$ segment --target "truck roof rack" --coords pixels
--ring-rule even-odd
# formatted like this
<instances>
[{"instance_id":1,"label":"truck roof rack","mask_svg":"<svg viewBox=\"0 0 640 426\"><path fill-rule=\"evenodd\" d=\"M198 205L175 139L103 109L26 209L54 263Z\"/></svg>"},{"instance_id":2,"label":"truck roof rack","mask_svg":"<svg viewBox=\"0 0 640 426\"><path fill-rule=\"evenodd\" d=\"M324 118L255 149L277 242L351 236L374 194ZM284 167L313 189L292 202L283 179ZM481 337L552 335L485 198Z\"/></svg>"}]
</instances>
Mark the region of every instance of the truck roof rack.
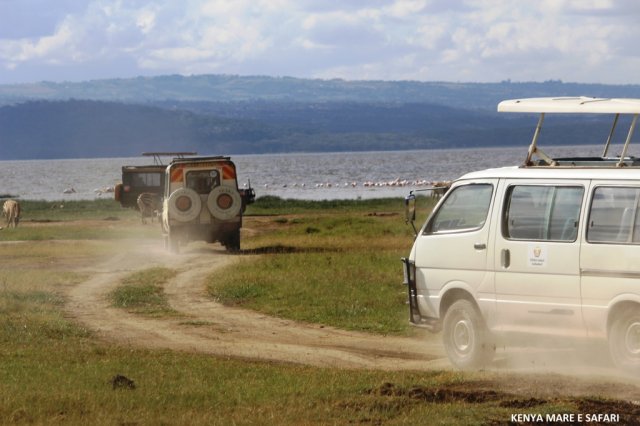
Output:
<instances>
[{"instance_id":1,"label":"truck roof rack","mask_svg":"<svg viewBox=\"0 0 640 426\"><path fill-rule=\"evenodd\" d=\"M197 162L212 161L229 160L232 158L228 156L199 156L197 157L192 157L186 158L182 157L174 158L171 163L173 164L183 162Z\"/></svg>"},{"instance_id":2,"label":"truck roof rack","mask_svg":"<svg viewBox=\"0 0 640 426\"><path fill-rule=\"evenodd\" d=\"M154 165L163 165L161 157L183 158L186 156L192 156L197 155L197 152L144 152L140 155L145 156L152 156L154 159Z\"/></svg>"},{"instance_id":3,"label":"truck roof rack","mask_svg":"<svg viewBox=\"0 0 640 426\"><path fill-rule=\"evenodd\" d=\"M497 110L501 112L540 113L540 115L523 167L537 166L592 167L625 167L640 166L640 160L626 155L640 114L640 99L622 98L598 98L581 96L581 97L552 97L506 100L499 103ZM537 145L538 140L544 119L546 113L599 114L614 114L613 124L605 143L602 157L582 157L553 159L543 152ZM632 115L632 120L621 155L617 157L608 157L608 152L618 120L621 114ZM537 162L532 160L534 154L540 158Z\"/></svg>"}]
</instances>

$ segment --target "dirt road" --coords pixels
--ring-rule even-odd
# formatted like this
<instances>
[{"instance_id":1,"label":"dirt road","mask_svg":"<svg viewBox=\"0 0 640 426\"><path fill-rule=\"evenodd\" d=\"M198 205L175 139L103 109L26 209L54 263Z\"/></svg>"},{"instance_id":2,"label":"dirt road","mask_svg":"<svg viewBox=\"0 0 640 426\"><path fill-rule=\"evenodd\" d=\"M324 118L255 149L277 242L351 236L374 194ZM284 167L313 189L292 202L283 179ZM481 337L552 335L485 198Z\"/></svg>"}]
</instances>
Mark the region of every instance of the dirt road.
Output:
<instances>
[{"instance_id":1,"label":"dirt road","mask_svg":"<svg viewBox=\"0 0 640 426\"><path fill-rule=\"evenodd\" d=\"M83 270L93 275L90 280L70 290L68 308L69 313L105 339L135 346L192 351L234 357L296 363L318 366L334 366L346 368L399 369L419 369L450 368L438 339L431 339L431 343L420 339L376 336L279 319L243 309L226 307L213 301L206 295L205 279L219 268L238 261L238 257L226 254L222 247L215 245L194 245L186 249L179 255L169 255L155 243L128 246L122 253L90 270ZM181 318L150 318L127 313L120 309L111 307L106 295L119 284L121 278L137 270L149 268L155 266L163 266L174 269L179 273L165 288L171 306L185 316Z\"/></svg>"},{"instance_id":2,"label":"dirt road","mask_svg":"<svg viewBox=\"0 0 640 426\"><path fill-rule=\"evenodd\" d=\"M100 338L123 345L204 353L220 356L331 367L387 370L418 370L451 369L438 336L427 334L412 338L389 337L346 331L313 324L304 324L272 317L244 309L225 307L207 297L204 281L217 270L239 260L238 256L229 255L218 245L193 245L178 255L168 255L156 242L126 246L120 254L99 265L82 271L92 276L89 280L69 290L68 314L96 332ZM623 375L612 367L605 354L573 348L538 349L530 348L498 348L496 359L483 379L474 385L480 391L485 388L543 397L598 395L633 401L640 401L640 390L637 379ZM171 306L183 315L176 318L148 318L111 307L106 295L119 284L122 278L136 271L155 266L165 266L179 272L164 288Z\"/></svg>"}]
</instances>

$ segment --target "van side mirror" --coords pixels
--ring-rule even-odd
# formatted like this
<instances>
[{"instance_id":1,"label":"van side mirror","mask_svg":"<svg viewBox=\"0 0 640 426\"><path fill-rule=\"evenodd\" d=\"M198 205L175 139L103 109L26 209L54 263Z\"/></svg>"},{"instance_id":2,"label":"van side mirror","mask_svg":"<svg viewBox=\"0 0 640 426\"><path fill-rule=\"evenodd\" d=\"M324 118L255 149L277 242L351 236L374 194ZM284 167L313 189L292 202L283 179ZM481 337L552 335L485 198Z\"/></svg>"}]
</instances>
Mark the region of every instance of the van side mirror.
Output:
<instances>
[{"instance_id":1,"label":"van side mirror","mask_svg":"<svg viewBox=\"0 0 640 426\"><path fill-rule=\"evenodd\" d=\"M416 215L415 209L416 203L416 196L411 192L405 199L405 218L407 223L411 223L415 221Z\"/></svg>"},{"instance_id":2,"label":"van side mirror","mask_svg":"<svg viewBox=\"0 0 640 426\"><path fill-rule=\"evenodd\" d=\"M411 192L405 199L405 217L406 223L410 223L414 231L414 235L418 236L417 235L417 230L415 226L416 212L416 195Z\"/></svg>"}]
</instances>

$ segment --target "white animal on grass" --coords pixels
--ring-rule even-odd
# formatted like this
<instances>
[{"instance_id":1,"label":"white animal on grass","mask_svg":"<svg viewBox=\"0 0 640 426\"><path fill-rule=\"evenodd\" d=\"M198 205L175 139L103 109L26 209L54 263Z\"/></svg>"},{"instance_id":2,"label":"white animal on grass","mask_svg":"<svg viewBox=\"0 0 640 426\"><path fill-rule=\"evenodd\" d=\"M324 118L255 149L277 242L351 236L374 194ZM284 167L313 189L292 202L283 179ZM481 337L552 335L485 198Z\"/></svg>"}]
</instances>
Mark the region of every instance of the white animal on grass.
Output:
<instances>
[{"instance_id":1,"label":"white animal on grass","mask_svg":"<svg viewBox=\"0 0 640 426\"><path fill-rule=\"evenodd\" d=\"M17 228L20 217L21 210L20 205L17 201L10 199L6 200L3 206L3 214L6 218L7 222L7 227L10 228L10 227Z\"/></svg>"}]
</instances>

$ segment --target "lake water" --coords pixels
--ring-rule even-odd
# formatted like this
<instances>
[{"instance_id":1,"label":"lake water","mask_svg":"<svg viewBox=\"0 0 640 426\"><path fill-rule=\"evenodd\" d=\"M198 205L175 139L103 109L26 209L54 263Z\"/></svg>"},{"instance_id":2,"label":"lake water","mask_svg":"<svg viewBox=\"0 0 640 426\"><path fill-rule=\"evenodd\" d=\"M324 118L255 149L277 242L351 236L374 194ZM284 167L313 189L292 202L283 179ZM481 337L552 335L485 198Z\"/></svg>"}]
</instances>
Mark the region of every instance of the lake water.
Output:
<instances>
[{"instance_id":1,"label":"lake water","mask_svg":"<svg viewBox=\"0 0 640 426\"><path fill-rule=\"evenodd\" d=\"M526 154L526 147L501 148L341 153L246 155L232 156L238 171L238 181L240 186L250 181L258 196L275 195L280 197L312 200L393 197L403 197L421 181L453 180L468 172L488 168L522 164ZM100 195L95 190L113 186L121 180L121 166L126 165L141 165L153 163L149 157L128 158L45 160L0 161L0 194L18 195L21 199L44 200L82 200L114 196L109 193ZM602 147L598 145L559 147L544 150L553 156L600 155ZM387 184L394 181L407 181L406 186L392 186ZM74 188L75 193L65 195L64 190Z\"/></svg>"}]
</instances>

